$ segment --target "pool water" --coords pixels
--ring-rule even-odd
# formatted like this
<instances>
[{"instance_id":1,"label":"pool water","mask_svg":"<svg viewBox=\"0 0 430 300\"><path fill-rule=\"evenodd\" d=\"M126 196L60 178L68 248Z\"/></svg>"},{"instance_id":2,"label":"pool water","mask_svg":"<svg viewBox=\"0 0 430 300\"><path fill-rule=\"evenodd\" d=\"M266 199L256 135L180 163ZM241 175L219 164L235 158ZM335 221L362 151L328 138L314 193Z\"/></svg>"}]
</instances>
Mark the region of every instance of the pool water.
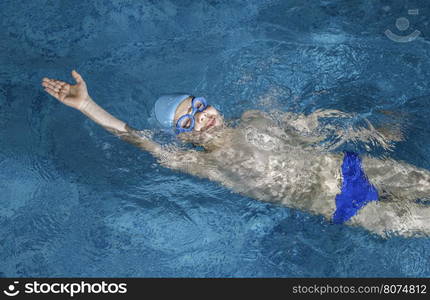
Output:
<instances>
[{"instance_id":1,"label":"pool water","mask_svg":"<svg viewBox=\"0 0 430 300\"><path fill-rule=\"evenodd\" d=\"M219 107L226 118L237 118L244 110L273 108L303 113L326 107L351 112L375 122L381 121L380 109L400 113L406 139L386 155L430 170L430 41L430 4L425 0L303 1L166 1L58 1L40 0L22 3L10 0L0 2L0 188L0 276L13 277L35 276L172 277L392 277L430 277L430 239L393 237L384 239L359 228L329 224L322 217L240 196L215 183L160 167L151 156L114 137L76 111L61 104L43 91L40 82L44 76L72 82L71 69L77 69L86 81L92 98L111 113L136 128L150 128L150 113L156 98L163 93L182 91L204 96ZM408 42L392 41L384 33L387 29L401 37L420 31L418 38Z\"/></svg>"}]
</instances>

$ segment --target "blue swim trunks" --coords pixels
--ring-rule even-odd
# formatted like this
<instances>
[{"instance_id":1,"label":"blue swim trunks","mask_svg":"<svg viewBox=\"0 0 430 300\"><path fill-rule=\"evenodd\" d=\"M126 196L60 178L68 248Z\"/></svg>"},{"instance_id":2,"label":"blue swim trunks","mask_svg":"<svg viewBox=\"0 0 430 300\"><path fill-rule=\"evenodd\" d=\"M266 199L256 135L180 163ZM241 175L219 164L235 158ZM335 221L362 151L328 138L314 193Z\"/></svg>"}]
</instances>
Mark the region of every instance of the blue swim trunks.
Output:
<instances>
[{"instance_id":1,"label":"blue swim trunks","mask_svg":"<svg viewBox=\"0 0 430 300\"><path fill-rule=\"evenodd\" d=\"M333 215L333 223L337 224L341 224L347 221L352 217L364 206L371 201L378 201L378 191L368 180L361 166L361 160L357 153L351 152L345 152L342 168L342 175L343 179L341 193L336 195L336 210Z\"/></svg>"}]
</instances>

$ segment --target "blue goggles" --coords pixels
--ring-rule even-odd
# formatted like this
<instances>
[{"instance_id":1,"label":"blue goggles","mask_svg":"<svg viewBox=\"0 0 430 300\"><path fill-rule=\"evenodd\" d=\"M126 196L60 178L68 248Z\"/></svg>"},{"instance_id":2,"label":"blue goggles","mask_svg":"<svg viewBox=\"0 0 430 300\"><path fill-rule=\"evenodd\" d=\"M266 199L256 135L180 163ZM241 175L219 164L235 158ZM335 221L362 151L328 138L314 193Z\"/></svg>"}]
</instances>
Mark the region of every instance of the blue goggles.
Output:
<instances>
[{"instance_id":1,"label":"blue goggles","mask_svg":"<svg viewBox=\"0 0 430 300\"><path fill-rule=\"evenodd\" d=\"M189 132L193 130L194 129L195 121L195 114L198 112L203 112L208 106L207 101L202 97L193 97L191 104L192 112L184 115L179 118L176 124L176 134L179 134L183 132Z\"/></svg>"}]
</instances>

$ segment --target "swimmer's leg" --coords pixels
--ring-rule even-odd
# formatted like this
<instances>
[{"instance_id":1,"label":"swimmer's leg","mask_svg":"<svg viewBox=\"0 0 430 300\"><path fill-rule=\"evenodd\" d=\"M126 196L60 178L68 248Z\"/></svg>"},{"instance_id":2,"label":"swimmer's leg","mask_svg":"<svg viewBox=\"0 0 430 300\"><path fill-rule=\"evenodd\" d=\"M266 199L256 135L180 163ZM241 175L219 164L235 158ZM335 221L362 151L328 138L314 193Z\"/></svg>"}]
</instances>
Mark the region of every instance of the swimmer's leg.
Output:
<instances>
[{"instance_id":1,"label":"swimmer's leg","mask_svg":"<svg viewBox=\"0 0 430 300\"><path fill-rule=\"evenodd\" d=\"M368 156L362 156L362 167L369 180L377 189L380 197L380 201L372 201L367 204L352 218L347 223L351 225L359 225L373 232L383 236L389 235L391 233L406 236L430 236L430 205L421 203L416 203L415 200L430 200L430 171L403 162L390 159L379 159Z\"/></svg>"},{"instance_id":2,"label":"swimmer's leg","mask_svg":"<svg viewBox=\"0 0 430 300\"><path fill-rule=\"evenodd\" d=\"M387 198L395 200L406 200L415 201L419 200L424 201L430 201L430 171L425 169L416 167L402 161L397 161L390 159L379 159L368 156L362 156L362 167L369 180L377 188L381 198Z\"/></svg>"},{"instance_id":3,"label":"swimmer's leg","mask_svg":"<svg viewBox=\"0 0 430 300\"><path fill-rule=\"evenodd\" d=\"M364 207L353 217L346 223L349 225L354 225L361 226L372 232L382 236L387 237L390 235L401 235L406 237L419 236L430 236L430 206L406 201L372 201Z\"/></svg>"}]
</instances>

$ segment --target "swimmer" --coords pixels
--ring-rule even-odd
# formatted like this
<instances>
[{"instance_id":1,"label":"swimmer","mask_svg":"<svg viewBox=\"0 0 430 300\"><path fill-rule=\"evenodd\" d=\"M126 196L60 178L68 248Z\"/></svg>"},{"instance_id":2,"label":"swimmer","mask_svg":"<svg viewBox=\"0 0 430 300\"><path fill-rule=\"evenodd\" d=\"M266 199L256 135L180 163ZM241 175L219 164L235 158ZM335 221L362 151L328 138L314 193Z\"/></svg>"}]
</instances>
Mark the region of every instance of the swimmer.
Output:
<instances>
[{"instance_id":1,"label":"swimmer","mask_svg":"<svg viewBox=\"0 0 430 300\"><path fill-rule=\"evenodd\" d=\"M107 130L122 139L152 154L162 166L218 182L236 192L255 199L281 204L324 217L328 222L362 227L385 238L392 235L413 236L430 236L430 206L426 204L430 199L430 171L399 161L378 158L367 155L359 156L353 152L337 153L319 150L315 145L321 137L313 136L312 132L320 126L318 119L322 116L345 113L332 110L318 110L307 116L289 113L280 113L275 120L270 114L256 110L247 111L242 114L239 125L232 127L206 99L186 94L164 95L155 102L155 116L161 126L169 130L182 142L201 146L205 151L188 150L172 145L160 145L154 141L150 130L136 130L110 114L95 103L88 93L86 83L74 69L72 75L76 81L75 86L59 80L43 78L42 85L45 91L64 104L76 109Z\"/></svg>"}]
</instances>

